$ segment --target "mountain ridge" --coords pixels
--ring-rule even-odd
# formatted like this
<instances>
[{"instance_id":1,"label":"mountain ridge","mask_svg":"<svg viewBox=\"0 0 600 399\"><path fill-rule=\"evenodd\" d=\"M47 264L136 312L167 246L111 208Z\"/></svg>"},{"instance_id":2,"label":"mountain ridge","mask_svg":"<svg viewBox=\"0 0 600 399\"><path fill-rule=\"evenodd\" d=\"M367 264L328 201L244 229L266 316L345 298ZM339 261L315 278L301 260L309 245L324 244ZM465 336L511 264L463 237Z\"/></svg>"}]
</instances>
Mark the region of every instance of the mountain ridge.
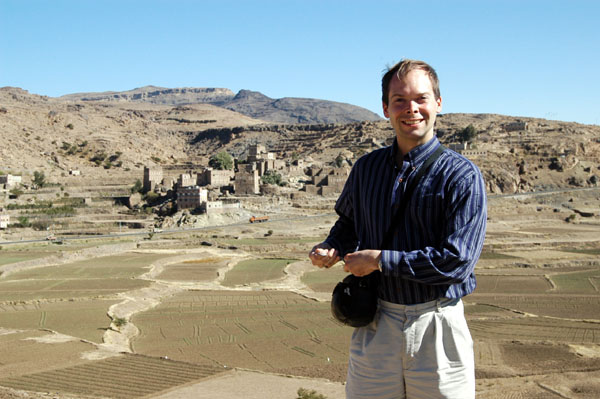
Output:
<instances>
[{"instance_id":1,"label":"mountain ridge","mask_svg":"<svg viewBox=\"0 0 600 399\"><path fill-rule=\"evenodd\" d=\"M164 105L174 105L209 104L235 111L250 117L276 123L305 123L309 124L328 123L348 123L362 121L372 121L383 120L380 116L370 110L350 104L326 100L310 98L288 97L273 99L259 92L243 89L234 94L230 89L222 88L197 88L193 87L167 88L149 85L126 91L115 91L68 94L57 98L59 100L88 102L93 101L119 101L142 102Z\"/></svg>"}]
</instances>

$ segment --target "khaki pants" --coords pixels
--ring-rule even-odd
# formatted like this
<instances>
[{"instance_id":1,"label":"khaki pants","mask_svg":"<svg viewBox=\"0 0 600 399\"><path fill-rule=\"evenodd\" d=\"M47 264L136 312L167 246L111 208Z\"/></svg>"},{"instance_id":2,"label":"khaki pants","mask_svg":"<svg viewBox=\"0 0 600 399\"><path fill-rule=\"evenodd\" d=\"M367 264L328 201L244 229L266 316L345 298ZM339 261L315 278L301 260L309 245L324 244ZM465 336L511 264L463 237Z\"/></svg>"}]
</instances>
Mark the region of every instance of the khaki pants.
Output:
<instances>
[{"instance_id":1,"label":"khaki pants","mask_svg":"<svg viewBox=\"0 0 600 399\"><path fill-rule=\"evenodd\" d=\"M450 399L471 399L475 397L475 384L473 344L464 315L464 308L461 299L442 299L417 305L401 305L380 301L378 313L372 323L365 327L355 329L351 340L346 391L346 398L351 399L375 398L380 399Z\"/></svg>"}]
</instances>

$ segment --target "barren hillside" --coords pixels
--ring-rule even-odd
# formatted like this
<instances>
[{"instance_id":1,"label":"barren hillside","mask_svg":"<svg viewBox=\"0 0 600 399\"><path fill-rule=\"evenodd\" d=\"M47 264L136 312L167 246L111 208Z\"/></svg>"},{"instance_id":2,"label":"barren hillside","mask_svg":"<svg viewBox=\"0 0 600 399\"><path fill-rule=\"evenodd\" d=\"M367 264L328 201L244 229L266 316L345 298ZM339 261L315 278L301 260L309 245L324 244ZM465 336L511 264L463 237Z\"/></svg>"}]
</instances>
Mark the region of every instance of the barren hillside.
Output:
<instances>
[{"instance_id":1,"label":"barren hillside","mask_svg":"<svg viewBox=\"0 0 600 399\"><path fill-rule=\"evenodd\" d=\"M288 160L300 158L313 162L330 163L339 156L350 164L363 153L391 142L394 134L387 121L338 124L273 124L209 104L179 105L175 106L133 101L75 101L37 96L17 88L1 88L0 93L0 129L4 143L0 148L0 170L6 173L23 174L24 180L36 170L44 170L47 176L60 176L73 169L81 170L84 175L95 178L114 178L121 176L132 181L140 177L143 166L151 164L169 165L205 162L208 157L223 148L243 160L248 143L263 143L280 158ZM600 174L600 126L486 114L444 114L438 118L437 131L443 143L458 143L458 133L471 123L478 132L469 155L483 171L491 193L509 193L545 190L568 187L590 187L598 185Z\"/></svg>"}]
</instances>

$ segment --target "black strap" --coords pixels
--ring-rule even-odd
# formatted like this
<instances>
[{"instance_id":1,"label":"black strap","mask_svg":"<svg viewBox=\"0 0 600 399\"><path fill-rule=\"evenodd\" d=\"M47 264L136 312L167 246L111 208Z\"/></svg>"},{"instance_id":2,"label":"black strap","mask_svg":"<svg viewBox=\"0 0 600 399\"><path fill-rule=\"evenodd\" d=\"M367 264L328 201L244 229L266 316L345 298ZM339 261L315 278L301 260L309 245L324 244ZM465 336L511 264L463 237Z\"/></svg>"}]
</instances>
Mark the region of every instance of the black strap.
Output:
<instances>
[{"instance_id":1,"label":"black strap","mask_svg":"<svg viewBox=\"0 0 600 399\"><path fill-rule=\"evenodd\" d=\"M383 238L382 243L379 249L386 249L390 242L394 234L394 230L400 219L403 216L404 210L412 195L412 193L421 179L431 166L439 157L445 151L446 147L440 144L437 149L433 152L417 171L415 176L411 180L409 185L407 185L399 205L395 210L391 223Z\"/></svg>"}]
</instances>

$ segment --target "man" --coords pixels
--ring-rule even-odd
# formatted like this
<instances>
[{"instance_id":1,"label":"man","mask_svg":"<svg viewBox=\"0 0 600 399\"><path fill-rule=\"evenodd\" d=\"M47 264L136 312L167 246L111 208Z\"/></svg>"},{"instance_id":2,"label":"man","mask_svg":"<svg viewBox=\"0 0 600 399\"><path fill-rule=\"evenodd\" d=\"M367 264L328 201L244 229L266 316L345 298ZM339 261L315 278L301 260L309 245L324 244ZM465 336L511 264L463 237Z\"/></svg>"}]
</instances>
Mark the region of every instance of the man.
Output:
<instances>
[{"instance_id":1,"label":"man","mask_svg":"<svg viewBox=\"0 0 600 399\"><path fill-rule=\"evenodd\" d=\"M355 164L335 207L339 217L326 240L313 248L309 257L315 266L328 268L343 258L345 271L361 277L380 269L379 306L374 320L369 326L354 329L350 350L346 391L347 398L449 398L464 399L475 398L475 388L473 344L465 319L461 298L475 290L474 268L482 249L486 223L486 199L484 183L479 169L463 156L446 149L427 171L408 199L403 197L404 190L419 168L440 144L434 132L435 119L442 107L438 78L434 69L423 61L403 60L388 71L382 79L383 112L396 132L393 146L376 150L360 158ZM393 234L386 248L380 248L395 209L403 209L403 213L391 230ZM397 205L406 201L404 209Z\"/></svg>"}]
</instances>

